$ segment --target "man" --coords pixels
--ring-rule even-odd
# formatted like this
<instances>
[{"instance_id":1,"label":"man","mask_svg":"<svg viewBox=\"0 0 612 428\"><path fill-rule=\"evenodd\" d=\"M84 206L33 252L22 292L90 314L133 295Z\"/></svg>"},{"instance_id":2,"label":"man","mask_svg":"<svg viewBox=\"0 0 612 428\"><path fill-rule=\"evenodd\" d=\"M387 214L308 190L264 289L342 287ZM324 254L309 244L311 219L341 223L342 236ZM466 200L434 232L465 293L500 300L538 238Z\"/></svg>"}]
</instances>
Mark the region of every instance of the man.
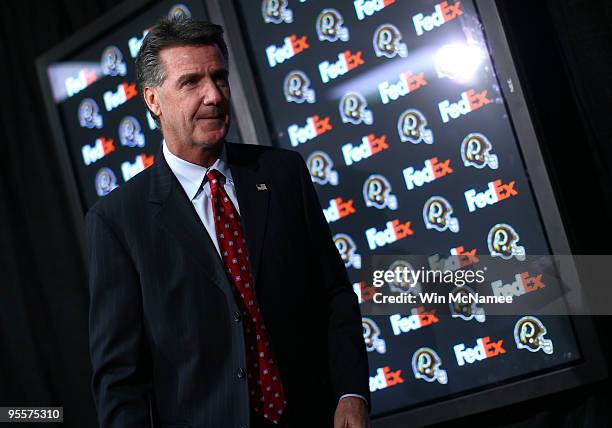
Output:
<instances>
[{"instance_id":1,"label":"man","mask_svg":"<svg viewBox=\"0 0 612 428\"><path fill-rule=\"evenodd\" d=\"M152 27L136 58L137 74L146 105L162 130L164 141L154 165L96 203L86 216L90 281L90 350L93 367L92 385L101 427L146 427L151 419L156 427L367 427L369 395L367 362L357 302L330 234L308 172L301 157L292 151L224 142L230 118L227 54L221 27L206 22L165 20Z\"/></svg>"}]
</instances>

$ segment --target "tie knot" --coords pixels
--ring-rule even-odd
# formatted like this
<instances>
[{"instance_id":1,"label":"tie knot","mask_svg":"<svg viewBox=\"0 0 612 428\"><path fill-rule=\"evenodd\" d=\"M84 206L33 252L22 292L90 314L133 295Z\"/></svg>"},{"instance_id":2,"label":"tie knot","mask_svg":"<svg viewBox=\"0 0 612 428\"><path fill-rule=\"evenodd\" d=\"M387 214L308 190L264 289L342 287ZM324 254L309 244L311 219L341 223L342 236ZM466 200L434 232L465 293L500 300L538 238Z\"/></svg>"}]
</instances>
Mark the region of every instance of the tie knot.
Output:
<instances>
[{"instance_id":1,"label":"tie knot","mask_svg":"<svg viewBox=\"0 0 612 428\"><path fill-rule=\"evenodd\" d=\"M210 169L206 174L207 178L211 183L211 185L214 185L218 183L216 182L220 179L221 173L215 169Z\"/></svg>"}]
</instances>

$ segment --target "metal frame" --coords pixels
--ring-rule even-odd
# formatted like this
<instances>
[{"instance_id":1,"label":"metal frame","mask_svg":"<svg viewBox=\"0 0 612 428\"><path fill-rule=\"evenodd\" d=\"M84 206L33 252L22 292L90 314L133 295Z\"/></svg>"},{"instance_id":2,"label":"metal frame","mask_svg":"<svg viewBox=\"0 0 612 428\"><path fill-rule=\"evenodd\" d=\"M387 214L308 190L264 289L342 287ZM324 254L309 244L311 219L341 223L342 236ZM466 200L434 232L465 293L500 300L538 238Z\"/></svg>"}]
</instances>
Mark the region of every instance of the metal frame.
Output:
<instances>
[{"instance_id":1,"label":"metal frame","mask_svg":"<svg viewBox=\"0 0 612 428\"><path fill-rule=\"evenodd\" d=\"M84 230L84 214L85 208L82 196L75 181L75 172L66 143L66 138L60 117L56 106L53 100L52 92L47 74L47 66L58 59L64 58L82 47L84 43L95 38L108 31L110 25L117 25L139 11L148 4L154 3L155 0L135 0L122 3L119 7L114 8L89 25L78 31L68 39L40 56L36 60L36 67L40 86L42 93L55 147L55 152L59 161L63 187L66 191L70 214L70 223L74 225L74 231L78 242L83 265L86 265L85 255L86 249Z\"/></svg>"},{"instance_id":2,"label":"metal frame","mask_svg":"<svg viewBox=\"0 0 612 428\"><path fill-rule=\"evenodd\" d=\"M391 428L401 426L424 426L481 412L508 405L605 379L608 373L591 317L570 315L582 355L582 361L564 368L550 370L528 378L481 390L431 404L376 418L372 423L375 428ZM475 0L512 122L529 175L539 211L546 214L546 218L541 217L553 253L557 255L571 255L570 248L527 105L495 2L491 0ZM238 108L240 130L250 137L267 144L270 140L267 124L243 38L243 34L233 2L225 0L206 0L211 19L224 26L231 60L230 64L237 73L231 82L234 100ZM583 296L576 268L573 264L562 264L559 274L563 282L571 285L570 291L565 297L571 314L584 313Z\"/></svg>"},{"instance_id":3,"label":"metal frame","mask_svg":"<svg viewBox=\"0 0 612 428\"><path fill-rule=\"evenodd\" d=\"M485 31L502 91L508 108L524 162L529 172L529 180L535 196L542 223L554 255L571 255L571 251L554 193L540 148L538 140L525 99L518 74L510 53L510 49L501 20L494 2L483 0L475 0ZM585 313L586 304L576 267L573 263L557 265L561 280L569 286L565 298L571 314ZM542 213L547 213L545 218Z\"/></svg>"}]
</instances>

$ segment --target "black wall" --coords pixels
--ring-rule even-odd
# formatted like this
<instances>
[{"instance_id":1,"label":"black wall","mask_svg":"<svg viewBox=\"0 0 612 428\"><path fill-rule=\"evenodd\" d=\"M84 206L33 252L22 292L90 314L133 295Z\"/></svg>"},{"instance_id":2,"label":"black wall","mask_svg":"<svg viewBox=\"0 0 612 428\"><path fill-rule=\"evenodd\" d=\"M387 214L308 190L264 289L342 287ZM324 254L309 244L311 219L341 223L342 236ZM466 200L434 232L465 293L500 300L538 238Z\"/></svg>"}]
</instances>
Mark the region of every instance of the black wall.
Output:
<instances>
[{"instance_id":1,"label":"black wall","mask_svg":"<svg viewBox=\"0 0 612 428\"><path fill-rule=\"evenodd\" d=\"M65 407L65 427L95 427L95 413L89 390L90 373L87 340L87 297L86 276L76 238L68 221L69 211L35 72L34 59L119 3L115 0L67 0L41 1L5 0L0 3L0 83L0 350L0 405L52 405ZM535 116L537 129L573 250L580 254L610 254L612 204L610 191L612 154L612 2L604 0L499 0L499 4L529 103ZM474 426L509 427L612 426L610 381L600 383L458 421ZM599 317L597 324L608 361L611 361L607 332L609 318Z\"/></svg>"}]
</instances>

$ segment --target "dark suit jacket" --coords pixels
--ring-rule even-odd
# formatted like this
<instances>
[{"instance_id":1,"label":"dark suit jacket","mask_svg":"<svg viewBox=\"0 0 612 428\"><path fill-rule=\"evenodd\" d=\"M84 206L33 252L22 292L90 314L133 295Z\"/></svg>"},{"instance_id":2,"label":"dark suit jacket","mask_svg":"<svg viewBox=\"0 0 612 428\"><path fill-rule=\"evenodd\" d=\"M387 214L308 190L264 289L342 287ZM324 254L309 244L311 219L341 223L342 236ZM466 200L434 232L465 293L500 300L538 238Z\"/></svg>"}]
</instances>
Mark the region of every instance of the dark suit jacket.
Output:
<instances>
[{"instance_id":1,"label":"dark suit jacket","mask_svg":"<svg viewBox=\"0 0 612 428\"><path fill-rule=\"evenodd\" d=\"M93 368L92 387L101 427L147 427L151 417L155 426L206 428L249 426L249 397L246 378L239 371L246 366L241 318L221 260L187 196L159 150L154 165L96 203L86 215L90 287L90 351ZM288 418L296 426L331 427L333 412L341 394L358 393L369 399L368 370L357 301L330 233L305 164L297 153L280 149L227 143L227 158L234 180L253 271L255 289L278 363L288 403ZM267 190L258 190L256 184L265 183Z\"/></svg>"}]
</instances>

